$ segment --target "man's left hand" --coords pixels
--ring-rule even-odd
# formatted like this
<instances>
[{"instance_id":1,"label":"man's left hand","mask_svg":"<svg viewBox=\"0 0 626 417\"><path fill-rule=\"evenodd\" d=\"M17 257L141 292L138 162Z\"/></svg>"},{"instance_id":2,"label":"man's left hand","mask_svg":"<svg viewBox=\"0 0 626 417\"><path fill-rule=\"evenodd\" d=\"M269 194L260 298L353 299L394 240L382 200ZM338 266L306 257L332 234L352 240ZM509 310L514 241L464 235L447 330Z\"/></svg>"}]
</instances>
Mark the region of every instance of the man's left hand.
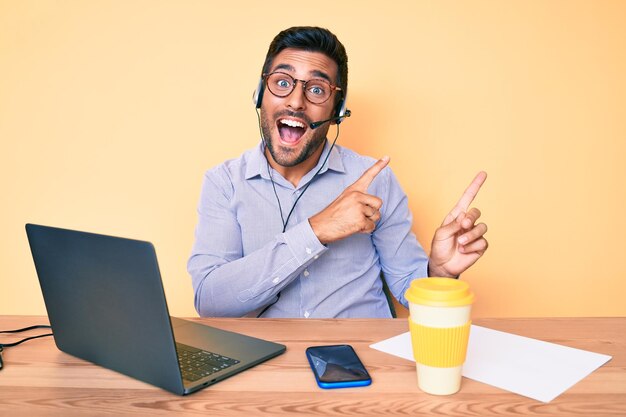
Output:
<instances>
[{"instance_id":1,"label":"man's left hand","mask_svg":"<svg viewBox=\"0 0 626 417\"><path fill-rule=\"evenodd\" d=\"M484 236L487 231L487 226L483 223L475 224L482 213L476 208L468 209L487 177L486 172L479 172L453 209L446 217L441 225L436 231L432 243L428 272L428 276L447 277L457 277L477 261L487 249L488 243Z\"/></svg>"}]
</instances>

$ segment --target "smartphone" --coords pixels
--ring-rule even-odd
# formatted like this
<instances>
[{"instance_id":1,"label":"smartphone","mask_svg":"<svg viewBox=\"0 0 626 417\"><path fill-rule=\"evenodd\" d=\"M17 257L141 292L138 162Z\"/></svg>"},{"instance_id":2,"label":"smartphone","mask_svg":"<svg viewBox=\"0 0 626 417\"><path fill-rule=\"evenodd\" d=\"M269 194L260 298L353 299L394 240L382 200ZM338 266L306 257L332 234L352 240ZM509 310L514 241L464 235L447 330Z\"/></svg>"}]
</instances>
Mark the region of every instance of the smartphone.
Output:
<instances>
[{"instance_id":1,"label":"smartphone","mask_svg":"<svg viewBox=\"0 0 626 417\"><path fill-rule=\"evenodd\" d=\"M318 386L325 389L366 386L371 384L371 377L358 357L351 345L331 345L329 346L314 346L306 349L306 355L316 379Z\"/></svg>"}]
</instances>

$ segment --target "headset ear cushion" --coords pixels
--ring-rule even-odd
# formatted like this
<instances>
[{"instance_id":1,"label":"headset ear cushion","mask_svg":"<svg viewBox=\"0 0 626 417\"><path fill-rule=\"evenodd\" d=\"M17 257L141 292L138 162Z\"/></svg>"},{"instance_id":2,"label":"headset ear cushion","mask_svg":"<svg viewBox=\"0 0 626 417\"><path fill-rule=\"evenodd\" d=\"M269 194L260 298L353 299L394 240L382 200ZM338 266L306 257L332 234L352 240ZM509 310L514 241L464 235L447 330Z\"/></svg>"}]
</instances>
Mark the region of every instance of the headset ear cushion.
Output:
<instances>
[{"instance_id":1,"label":"headset ear cushion","mask_svg":"<svg viewBox=\"0 0 626 417\"><path fill-rule=\"evenodd\" d=\"M262 76L260 79L257 87L253 94L253 104L254 102L256 108L260 110L262 102L264 91L264 80Z\"/></svg>"},{"instance_id":2,"label":"headset ear cushion","mask_svg":"<svg viewBox=\"0 0 626 417\"><path fill-rule=\"evenodd\" d=\"M346 113L346 103L345 96L338 104L336 108L336 112L334 116L335 118L339 118L340 119L336 121L337 124L341 123L343 117Z\"/></svg>"}]
</instances>

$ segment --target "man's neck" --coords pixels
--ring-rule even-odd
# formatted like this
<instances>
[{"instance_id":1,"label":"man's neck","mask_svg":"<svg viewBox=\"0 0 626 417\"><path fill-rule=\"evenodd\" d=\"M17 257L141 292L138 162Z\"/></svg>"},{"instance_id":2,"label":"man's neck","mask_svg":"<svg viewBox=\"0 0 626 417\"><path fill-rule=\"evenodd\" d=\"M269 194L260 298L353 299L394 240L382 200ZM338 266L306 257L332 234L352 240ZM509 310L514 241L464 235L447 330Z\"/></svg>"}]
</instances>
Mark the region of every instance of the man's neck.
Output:
<instances>
[{"instance_id":1,"label":"man's neck","mask_svg":"<svg viewBox=\"0 0 626 417\"><path fill-rule=\"evenodd\" d=\"M272 157L268 149L265 147L265 155L271 167L275 170L296 188L303 177L316 166L325 147L323 143L309 158L297 165L290 167L285 167L277 163Z\"/></svg>"}]
</instances>

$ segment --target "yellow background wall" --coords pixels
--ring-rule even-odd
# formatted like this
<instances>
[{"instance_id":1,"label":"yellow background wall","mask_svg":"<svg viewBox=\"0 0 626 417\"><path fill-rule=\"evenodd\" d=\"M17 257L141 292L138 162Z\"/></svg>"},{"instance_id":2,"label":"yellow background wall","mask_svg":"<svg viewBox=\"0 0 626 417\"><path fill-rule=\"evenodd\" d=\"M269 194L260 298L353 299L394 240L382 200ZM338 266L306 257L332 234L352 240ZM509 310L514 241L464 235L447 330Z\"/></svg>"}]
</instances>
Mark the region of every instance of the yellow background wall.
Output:
<instances>
[{"instance_id":1,"label":"yellow background wall","mask_svg":"<svg viewBox=\"0 0 626 417\"><path fill-rule=\"evenodd\" d=\"M390 154L393 168L408 195L418 237L427 249L433 232L478 170L486 170L490 175L475 203L489 226L490 251L465 277L479 295L473 316L626 316L626 198L626 2L620 1L320 1L304 4L269 1L92 1L0 0L0 314L46 314L24 231L26 221L153 241L156 246L172 315L195 316L191 285L185 266L192 243L203 171L258 144L257 120L251 100L268 44L277 32L292 25L317 25L330 28L347 47L350 63L349 106L354 116L341 125L340 144L374 157Z\"/></svg>"}]
</instances>

